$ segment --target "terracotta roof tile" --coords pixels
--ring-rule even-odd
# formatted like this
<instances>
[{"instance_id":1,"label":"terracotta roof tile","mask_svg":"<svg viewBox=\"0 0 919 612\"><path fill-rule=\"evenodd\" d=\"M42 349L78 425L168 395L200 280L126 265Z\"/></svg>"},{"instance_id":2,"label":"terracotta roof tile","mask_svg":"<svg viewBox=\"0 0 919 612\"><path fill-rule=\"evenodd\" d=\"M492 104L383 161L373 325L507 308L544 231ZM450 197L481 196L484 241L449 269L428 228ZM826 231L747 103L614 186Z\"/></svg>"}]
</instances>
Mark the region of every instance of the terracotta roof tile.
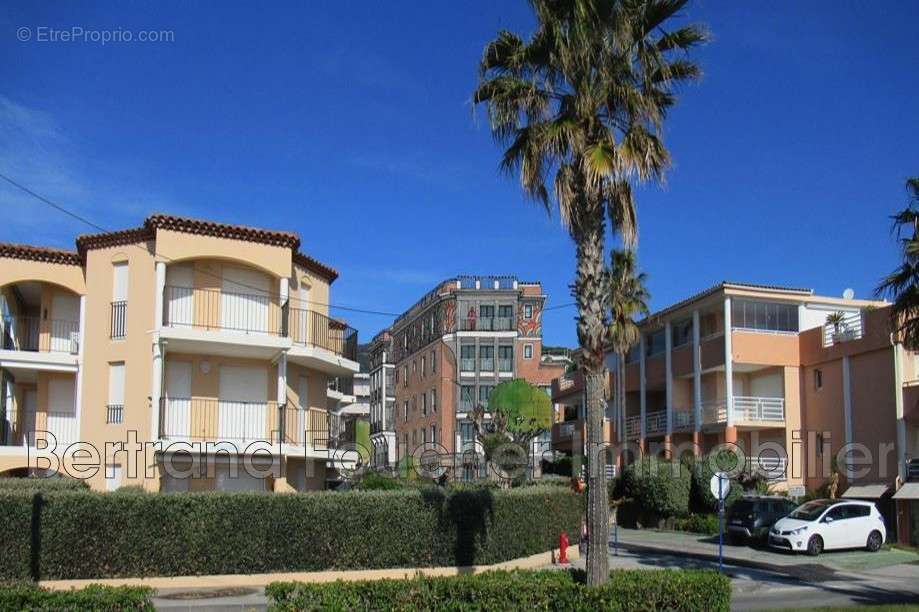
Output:
<instances>
[{"instance_id":1,"label":"terracotta roof tile","mask_svg":"<svg viewBox=\"0 0 919 612\"><path fill-rule=\"evenodd\" d=\"M293 258L294 263L314 272L324 278L330 283L334 282L338 278L339 274L334 268L322 263L317 260L298 251L294 251Z\"/></svg>"},{"instance_id":2,"label":"terracotta roof tile","mask_svg":"<svg viewBox=\"0 0 919 612\"><path fill-rule=\"evenodd\" d=\"M50 263L68 265L81 265L81 258L77 252L51 248L20 244L10 243L0 243L0 258L4 258L28 260Z\"/></svg>"},{"instance_id":3,"label":"terracotta roof tile","mask_svg":"<svg viewBox=\"0 0 919 612\"><path fill-rule=\"evenodd\" d=\"M163 229L201 235L205 235L231 239L243 240L295 249L300 246L300 238L296 233L262 229L239 225L233 225L191 218L160 214L154 214L146 219L144 226L153 229Z\"/></svg>"},{"instance_id":4,"label":"terracotta roof tile","mask_svg":"<svg viewBox=\"0 0 919 612\"><path fill-rule=\"evenodd\" d=\"M92 234L86 234L78 236L76 240L77 248L81 259L85 259L87 250L134 244L152 239L154 234L151 230L145 227L141 227L117 231Z\"/></svg>"}]
</instances>

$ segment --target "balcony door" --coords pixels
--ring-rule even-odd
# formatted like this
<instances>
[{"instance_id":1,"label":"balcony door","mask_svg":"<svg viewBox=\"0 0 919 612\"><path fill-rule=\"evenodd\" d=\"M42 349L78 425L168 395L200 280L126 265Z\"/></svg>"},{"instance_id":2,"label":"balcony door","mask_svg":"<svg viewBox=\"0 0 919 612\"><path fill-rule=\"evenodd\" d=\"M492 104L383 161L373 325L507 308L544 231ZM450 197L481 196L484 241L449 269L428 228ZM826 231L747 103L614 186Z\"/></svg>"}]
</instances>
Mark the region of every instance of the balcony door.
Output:
<instances>
[{"instance_id":1,"label":"balcony door","mask_svg":"<svg viewBox=\"0 0 919 612\"><path fill-rule=\"evenodd\" d=\"M257 440L267 440L267 369L263 367L220 366L218 418L218 437L222 440L227 440L247 442Z\"/></svg>"},{"instance_id":2,"label":"balcony door","mask_svg":"<svg viewBox=\"0 0 919 612\"><path fill-rule=\"evenodd\" d=\"M221 327L226 330L248 333L265 334L269 333L269 321L270 279L264 274L258 271L226 266L223 270L221 304Z\"/></svg>"},{"instance_id":3,"label":"balcony door","mask_svg":"<svg viewBox=\"0 0 919 612\"><path fill-rule=\"evenodd\" d=\"M187 439L192 437L191 424L191 366L191 362L173 361L168 361L166 368L166 393L163 429L165 437Z\"/></svg>"},{"instance_id":4,"label":"balcony door","mask_svg":"<svg viewBox=\"0 0 919 612\"><path fill-rule=\"evenodd\" d=\"M60 448L62 444L69 444L77 441L77 423L75 411L75 376L66 376L68 377L54 378L50 379L48 385L47 430L54 435Z\"/></svg>"},{"instance_id":5,"label":"balcony door","mask_svg":"<svg viewBox=\"0 0 919 612\"><path fill-rule=\"evenodd\" d=\"M166 324L175 327L191 327L195 326L194 295L194 270L192 264L174 264L168 266L166 272Z\"/></svg>"},{"instance_id":6,"label":"balcony door","mask_svg":"<svg viewBox=\"0 0 919 612\"><path fill-rule=\"evenodd\" d=\"M36 390L27 390L23 395L23 407L21 413L21 421L19 427L19 432L22 437L21 441L32 446L35 445L34 433L36 425L36 416L38 405L38 396Z\"/></svg>"},{"instance_id":7,"label":"balcony door","mask_svg":"<svg viewBox=\"0 0 919 612\"><path fill-rule=\"evenodd\" d=\"M57 292L52 297L51 318L49 330L50 334L50 350L56 352L76 353L79 333L79 299L76 295Z\"/></svg>"}]
</instances>

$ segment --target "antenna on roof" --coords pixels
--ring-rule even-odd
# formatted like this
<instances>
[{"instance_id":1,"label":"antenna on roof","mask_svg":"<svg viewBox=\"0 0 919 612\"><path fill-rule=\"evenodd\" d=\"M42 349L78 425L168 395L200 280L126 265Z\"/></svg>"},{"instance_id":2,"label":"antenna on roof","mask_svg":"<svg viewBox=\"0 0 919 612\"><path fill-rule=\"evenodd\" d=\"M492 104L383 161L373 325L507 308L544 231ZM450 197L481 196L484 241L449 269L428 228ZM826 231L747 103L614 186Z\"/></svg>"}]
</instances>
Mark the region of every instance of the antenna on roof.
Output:
<instances>
[{"instance_id":1,"label":"antenna on roof","mask_svg":"<svg viewBox=\"0 0 919 612\"><path fill-rule=\"evenodd\" d=\"M843 293L843 298L847 300L851 300L854 298L855 294L854 290L851 288L846 288Z\"/></svg>"}]
</instances>

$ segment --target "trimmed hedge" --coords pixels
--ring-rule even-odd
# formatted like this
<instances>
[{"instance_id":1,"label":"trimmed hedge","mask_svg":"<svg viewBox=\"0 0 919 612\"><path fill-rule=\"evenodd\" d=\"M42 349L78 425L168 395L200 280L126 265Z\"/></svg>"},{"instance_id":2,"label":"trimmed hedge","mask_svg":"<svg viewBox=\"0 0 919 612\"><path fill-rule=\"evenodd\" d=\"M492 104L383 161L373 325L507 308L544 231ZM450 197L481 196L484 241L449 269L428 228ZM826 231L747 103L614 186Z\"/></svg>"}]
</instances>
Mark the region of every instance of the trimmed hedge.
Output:
<instances>
[{"instance_id":1,"label":"trimmed hedge","mask_svg":"<svg viewBox=\"0 0 919 612\"><path fill-rule=\"evenodd\" d=\"M21 610L57 612L63 610L120 611L134 611L155 610L151 601L153 590L148 587L109 587L98 585L91 585L80 590L54 591L40 588L31 583L17 583L13 584L0 585L0 610Z\"/></svg>"},{"instance_id":2,"label":"trimmed hedge","mask_svg":"<svg viewBox=\"0 0 919 612\"><path fill-rule=\"evenodd\" d=\"M671 462L652 457L646 457L628 466L623 472L621 480L618 484L616 494L632 500L623 511L623 522L628 525L631 516L646 526L671 517L684 516L688 513L691 482L691 477L688 469L678 462Z\"/></svg>"},{"instance_id":3,"label":"trimmed hedge","mask_svg":"<svg viewBox=\"0 0 919 612\"><path fill-rule=\"evenodd\" d=\"M80 480L68 477L25 477L21 478L9 477L0 478L0 492L7 491L40 491L45 492L66 490L67 491L82 491L90 489L85 481Z\"/></svg>"},{"instance_id":4,"label":"trimmed hedge","mask_svg":"<svg viewBox=\"0 0 919 612\"><path fill-rule=\"evenodd\" d=\"M481 488L447 493L437 489L335 493L329 492L284 495L265 493L215 493L124 495L89 492L59 492L36 495L0 492L0 513L5 523L0 535L0 578L25 578L37 573L42 579L87 579L126 576L220 574L491 564L543 552L556 545L560 531L578 534L584 499L559 486L536 486L504 491ZM33 509L39 538L32 542Z\"/></svg>"},{"instance_id":5,"label":"trimmed hedge","mask_svg":"<svg viewBox=\"0 0 919 612\"><path fill-rule=\"evenodd\" d=\"M708 535L717 535L719 532L719 520L717 515L707 514L691 514L687 517L683 518L677 518L674 522L674 528L675 530Z\"/></svg>"},{"instance_id":6,"label":"trimmed hedge","mask_svg":"<svg viewBox=\"0 0 919 612\"><path fill-rule=\"evenodd\" d=\"M695 570L618 570L611 573L610 582L599 588L586 587L578 573L558 571L499 571L456 577L419 577L409 580L387 580L309 584L290 582L270 583L265 591L271 602L269 609L278 612L309 610L396 610L400 611L431 610L445 611L500 610L554 610L577 611L614 610L652 610L713 611L728 610L730 602L730 581L716 572Z\"/></svg>"}]
</instances>

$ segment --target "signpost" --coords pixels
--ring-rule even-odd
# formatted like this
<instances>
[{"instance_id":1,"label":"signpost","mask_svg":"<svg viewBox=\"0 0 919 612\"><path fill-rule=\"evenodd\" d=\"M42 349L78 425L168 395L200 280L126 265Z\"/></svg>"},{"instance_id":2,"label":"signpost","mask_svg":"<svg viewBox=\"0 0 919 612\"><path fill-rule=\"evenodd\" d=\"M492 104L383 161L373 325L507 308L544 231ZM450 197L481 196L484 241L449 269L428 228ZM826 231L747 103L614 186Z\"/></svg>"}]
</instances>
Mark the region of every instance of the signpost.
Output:
<instances>
[{"instance_id":1,"label":"signpost","mask_svg":"<svg viewBox=\"0 0 919 612\"><path fill-rule=\"evenodd\" d=\"M712 494L718 501L719 529L719 571L723 573L723 546L724 524L724 501L730 491L731 485L729 476L723 472L717 472L712 477L710 483L710 489Z\"/></svg>"}]
</instances>

